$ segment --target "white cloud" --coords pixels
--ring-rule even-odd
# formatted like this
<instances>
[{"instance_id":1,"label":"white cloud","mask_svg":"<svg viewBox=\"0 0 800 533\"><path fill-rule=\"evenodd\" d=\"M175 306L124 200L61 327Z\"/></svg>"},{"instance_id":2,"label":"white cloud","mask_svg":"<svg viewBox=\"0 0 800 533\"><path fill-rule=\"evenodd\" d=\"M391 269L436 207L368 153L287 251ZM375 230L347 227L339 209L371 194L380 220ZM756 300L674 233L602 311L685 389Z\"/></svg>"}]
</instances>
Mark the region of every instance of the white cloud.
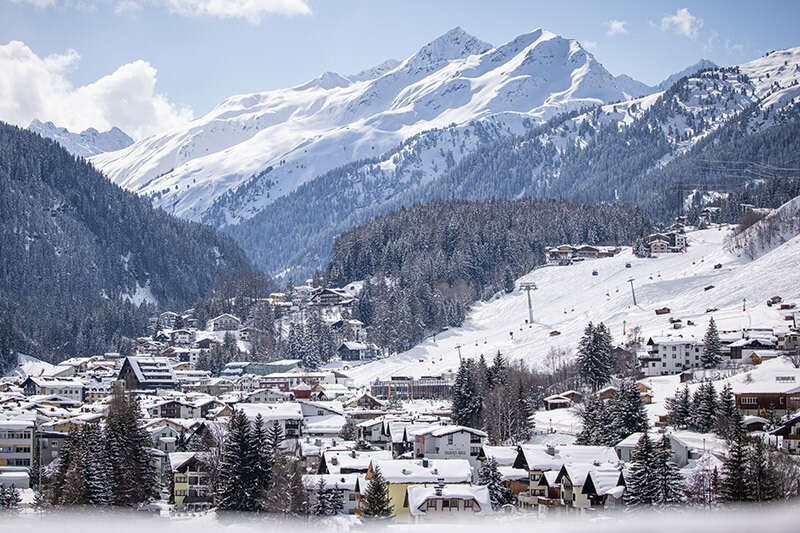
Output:
<instances>
[{"instance_id":1,"label":"white cloud","mask_svg":"<svg viewBox=\"0 0 800 533\"><path fill-rule=\"evenodd\" d=\"M190 109L177 107L162 94L156 93L157 71L149 62L138 60L121 66L112 73L86 85L76 87L69 80L68 73L81 59L75 50L40 57L21 41L12 41L0 47L0 104L0 120L26 127L35 117L78 132L91 126L104 131L115 125L138 139L190 120L193 116Z\"/></svg>"},{"instance_id":2,"label":"white cloud","mask_svg":"<svg viewBox=\"0 0 800 533\"><path fill-rule=\"evenodd\" d=\"M312 12L306 0L163 0L173 12L187 16L212 16L222 18L241 18L253 23L258 23L264 15L271 14L288 15L307 15Z\"/></svg>"},{"instance_id":3,"label":"white cloud","mask_svg":"<svg viewBox=\"0 0 800 533\"><path fill-rule=\"evenodd\" d=\"M670 15L662 17L660 26L662 31L673 31L678 34L692 39L696 38L698 31L703 27L703 20L691 14L687 8L679 8L674 15Z\"/></svg>"},{"instance_id":4,"label":"white cloud","mask_svg":"<svg viewBox=\"0 0 800 533\"><path fill-rule=\"evenodd\" d=\"M627 32L626 26L627 22L625 21L612 19L606 22L605 24L607 28L607 35L612 36L626 34Z\"/></svg>"}]
</instances>

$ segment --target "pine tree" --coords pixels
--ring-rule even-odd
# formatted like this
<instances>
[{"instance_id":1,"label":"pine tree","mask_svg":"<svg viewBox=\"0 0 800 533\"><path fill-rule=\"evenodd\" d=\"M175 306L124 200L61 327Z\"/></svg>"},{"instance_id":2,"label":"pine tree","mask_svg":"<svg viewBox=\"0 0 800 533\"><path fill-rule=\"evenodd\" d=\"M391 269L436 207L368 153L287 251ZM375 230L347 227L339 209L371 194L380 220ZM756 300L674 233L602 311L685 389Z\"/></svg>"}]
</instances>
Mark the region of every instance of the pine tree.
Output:
<instances>
[{"instance_id":1,"label":"pine tree","mask_svg":"<svg viewBox=\"0 0 800 533\"><path fill-rule=\"evenodd\" d=\"M354 441L358 439L358 428L352 418L348 417L345 423L342 427L339 433L339 437L344 440L349 441Z\"/></svg>"},{"instance_id":2,"label":"pine tree","mask_svg":"<svg viewBox=\"0 0 800 533\"><path fill-rule=\"evenodd\" d=\"M344 509L344 492L337 487L339 486L335 486L330 492L330 506L332 515L337 515L342 513Z\"/></svg>"},{"instance_id":3,"label":"pine tree","mask_svg":"<svg viewBox=\"0 0 800 533\"><path fill-rule=\"evenodd\" d=\"M741 413L736 405L734 396L730 384L726 383L723 389L720 393L714 429L717 434L722 437L729 440L733 438L741 427L742 419Z\"/></svg>"},{"instance_id":4,"label":"pine tree","mask_svg":"<svg viewBox=\"0 0 800 533\"><path fill-rule=\"evenodd\" d=\"M731 502L741 502L747 499L749 490L747 477L748 455L748 451L744 435L740 430L731 443L729 451L722 468L720 486L720 492L723 500Z\"/></svg>"},{"instance_id":5,"label":"pine tree","mask_svg":"<svg viewBox=\"0 0 800 533\"><path fill-rule=\"evenodd\" d=\"M624 495L624 502L629 508L648 507L658 502L660 490L655 465L656 452L649 435L646 431L637 443L632 452L630 468L625 478L626 488Z\"/></svg>"},{"instance_id":6,"label":"pine tree","mask_svg":"<svg viewBox=\"0 0 800 533\"><path fill-rule=\"evenodd\" d=\"M328 516L333 514L331 505L330 496L331 491L328 489L324 478L320 476L314 490L315 498L310 510L310 514L317 516Z\"/></svg>"},{"instance_id":7,"label":"pine tree","mask_svg":"<svg viewBox=\"0 0 800 533\"><path fill-rule=\"evenodd\" d=\"M141 410L138 399L125 393L118 384L114 389L104 432L105 455L107 459L111 491L111 501L113 505L122 506L138 505L157 495L157 475L150 453L152 442L148 433L140 424Z\"/></svg>"},{"instance_id":8,"label":"pine tree","mask_svg":"<svg viewBox=\"0 0 800 533\"><path fill-rule=\"evenodd\" d=\"M713 383L709 380L704 380L700 385L693 396L692 403L692 408L693 412L692 419L692 425L695 430L702 433L708 432L712 429L716 419L717 403L717 395Z\"/></svg>"},{"instance_id":9,"label":"pine tree","mask_svg":"<svg viewBox=\"0 0 800 533\"><path fill-rule=\"evenodd\" d=\"M721 344L718 331L713 317L711 317L704 338L704 345L701 360L704 368L714 368L718 366L721 361Z\"/></svg>"},{"instance_id":10,"label":"pine tree","mask_svg":"<svg viewBox=\"0 0 800 533\"><path fill-rule=\"evenodd\" d=\"M394 512L393 506L391 503L388 485L378 467L376 466L373 471L364 494L361 500L361 509L364 516L373 518L388 517L392 516Z\"/></svg>"},{"instance_id":11,"label":"pine tree","mask_svg":"<svg viewBox=\"0 0 800 533\"><path fill-rule=\"evenodd\" d=\"M481 398L478 393L478 388L474 378L473 365L472 360L464 359L461 363L454 382L452 404L452 419L455 424L470 427L479 427L481 418Z\"/></svg>"},{"instance_id":12,"label":"pine tree","mask_svg":"<svg viewBox=\"0 0 800 533\"><path fill-rule=\"evenodd\" d=\"M633 379L624 379L621 384L619 389L609 403L609 408L612 418L612 431L617 442L636 432L646 432L649 427L648 417L642 401L640 392Z\"/></svg>"},{"instance_id":13,"label":"pine tree","mask_svg":"<svg viewBox=\"0 0 800 533\"><path fill-rule=\"evenodd\" d=\"M0 486L0 512L17 511L22 501L20 493L13 484L11 486L7 487Z\"/></svg>"},{"instance_id":14,"label":"pine tree","mask_svg":"<svg viewBox=\"0 0 800 533\"><path fill-rule=\"evenodd\" d=\"M747 478L749 481L747 499L756 502L770 501L777 497L777 484L775 466L772 457L762 439L756 438L749 452L747 459Z\"/></svg>"},{"instance_id":15,"label":"pine tree","mask_svg":"<svg viewBox=\"0 0 800 533\"><path fill-rule=\"evenodd\" d=\"M104 444L103 434L98 424L86 424L79 433L80 445L80 453L77 459L79 463L78 467L83 477L83 482L86 488L86 504L93 505L107 505L111 503L112 497L111 493L110 472Z\"/></svg>"},{"instance_id":16,"label":"pine tree","mask_svg":"<svg viewBox=\"0 0 800 533\"><path fill-rule=\"evenodd\" d=\"M257 456L251 445L252 443L250 424L245 414L241 411L234 411L230 418L228 429L224 442L217 493L218 508L223 511L252 511L256 509L256 487L257 481L255 477Z\"/></svg>"},{"instance_id":17,"label":"pine tree","mask_svg":"<svg viewBox=\"0 0 800 533\"><path fill-rule=\"evenodd\" d=\"M616 437L612 422L612 416L606 404L596 394L587 398L579 409L579 413L582 423L582 429L578 434L576 440L576 444L585 445L595 445L610 446L615 444L619 441Z\"/></svg>"},{"instance_id":18,"label":"pine tree","mask_svg":"<svg viewBox=\"0 0 800 533\"><path fill-rule=\"evenodd\" d=\"M257 459L254 465L253 481L256 498L256 502L258 502L263 492L267 490L271 481L272 467L272 459L270 451L268 447L267 436L263 418L260 413L256 417L252 426L250 447L254 452Z\"/></svg>"},{"instance_id":19,"label":"pine tree","mask_svg":"<svg viewBox=\"0 0 800 533\"><path fill-rule=\"evenodd\" d=\"M502 475L499 471L497 463L494 458L488 458L481 466L479 470L479 485L487 486L493 508L498 509L507 504L513 503L513 493L503 484Z\"/></svg>"},{"instance_id":20,"label":"pine tree","mask_svg":"<svg viewBox=\"0 0 800 533\"><path fill-rule=\"evenodd\" d=\"M678 391L675 397L667 399L667 407L669 419L673 426L679 429L688 427L691 423L692 411L691 398L688 384Z\"/></svg>"},{"instance_id":21,"label":"pine tree","mask_svg":"<svg viewBox=\"0 0 800 533\"><path fill-rule=\"evenodd\" d=\"M685 486L684 480L677 465L672 460L672 451L669 437L665 434L656 446L655 455L655 474L658 481L659 494L657 503L663 507L673 507L681 504L686 501Z\"/></svg>"},{"instance_id":22,"label":"pine tree","mask_svg":"<svg viewBox=\"0 0 800 533\"><path fill-rule=\"evenodd\" d=\"M583 381L595 391L604 385L609 381L611 373L610 360L610 351L606 354L605 337L605 333L597 328L590 322L585 328L583 336L580 341L578 351L578 365L579 373Z\"/></svg>"}]
</instances>

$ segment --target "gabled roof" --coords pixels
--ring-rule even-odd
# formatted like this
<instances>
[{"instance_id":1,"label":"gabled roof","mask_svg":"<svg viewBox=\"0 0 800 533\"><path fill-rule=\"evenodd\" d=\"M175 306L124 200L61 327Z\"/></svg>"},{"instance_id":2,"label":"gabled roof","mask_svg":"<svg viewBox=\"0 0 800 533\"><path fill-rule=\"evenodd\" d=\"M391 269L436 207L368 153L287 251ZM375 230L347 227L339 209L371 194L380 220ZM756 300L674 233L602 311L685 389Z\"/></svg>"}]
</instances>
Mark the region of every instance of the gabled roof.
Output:
<instances>
[{"instance_id":1,"label":"gabled roof","mask_svg":"<svg viewBox=\"0 0 800 533\"><path fill-rule=\"evenodd\" d=\"M373 460L369 469L378 468L388 483L434 483L440 481L447 483L468 483L472 478L471 466L467 460L459 459L435 460L431 459L413 460Z\"/></svg>"}]
</instances>

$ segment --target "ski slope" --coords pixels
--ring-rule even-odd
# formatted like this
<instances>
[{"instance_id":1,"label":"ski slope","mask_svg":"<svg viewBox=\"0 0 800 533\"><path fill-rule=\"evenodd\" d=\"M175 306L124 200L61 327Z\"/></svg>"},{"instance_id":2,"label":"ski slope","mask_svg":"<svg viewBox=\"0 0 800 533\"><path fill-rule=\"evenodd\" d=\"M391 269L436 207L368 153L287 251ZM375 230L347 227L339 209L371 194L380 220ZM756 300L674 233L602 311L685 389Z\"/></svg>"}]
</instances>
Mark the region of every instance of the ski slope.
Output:
<instances>
[{"instance_id":1,"label":"ski slope","mask_svg":"<svg viewBox=\"0 0 800 533\"><path fill-rule=\"evenodd\" d=\"M490 359L498 350L511 359L521 359L544 370L545 358L551 348L565 349L572 353L588 321L605 322L617 342L625 341L625 328L641 327L643 336L673 333L702 338L711 315L722 331L749 327L772 327L786 323L780 310L766 306L766 299L779 294L787 301L800 300L800 235L753 260L727 252L724 242L730 231L727 227L688 232L689 251L682 254L662 254L655 258L636 258L628 247L615 257L590 260L568 266L555 266L540 268L520 278L516 283L534 281L539 289L532 292L534 323L527 325L528 310L525 292L498 295L492 301L475 304L462 327L443 332L406 352L349 369L348 373L360 384L396 375L409 376L436 375L458 368L460 347L461 356L473 358L481 354ZM674 331L667 320L671 317L694 321L695 325ZM671 315L656 316L654 310L665 306L671 309ZM629 281L633 278L638 306L633 305ZM549 336L550 331L560 331L560 336ZM714 313L705 313L708 308L719 308Z\"/></svg>"}]
</instances>

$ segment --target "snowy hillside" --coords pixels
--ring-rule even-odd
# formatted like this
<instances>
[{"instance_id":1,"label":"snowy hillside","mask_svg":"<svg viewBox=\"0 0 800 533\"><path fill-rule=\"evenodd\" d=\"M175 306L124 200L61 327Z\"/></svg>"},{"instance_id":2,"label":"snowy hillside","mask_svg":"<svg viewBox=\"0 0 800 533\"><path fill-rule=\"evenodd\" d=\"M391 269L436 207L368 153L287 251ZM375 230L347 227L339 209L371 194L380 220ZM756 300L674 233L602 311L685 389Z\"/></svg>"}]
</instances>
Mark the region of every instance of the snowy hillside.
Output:
<instances>
[{"instance_id":1,"label":"snowy hillside","mask_svg":"<svg viewBox=\"0 0 800 533\"><path fill-rule=\"evenodd\" d=\"M519 291L475 305L463 327L444 332L399 355L351 369L350 374L361 384L393 375L415 376L432 375L457 368L459 359L458 345L463 357L491 356L498 351L545 369L547 352L552 348L574 349L588 321L605 321L618 342L624 341L623 328L642 327L642 335L681 334L702 338L709 318L713 315L721 330L774 325L782 322L783 317L777 309L766 306L766 299L777 294L790 301L800 299L800 273L795 266L800 253L800 235L752 261L725 251L724 241L729 232L726 227L688 233L689 249L685 254L664 254L651 259L636 258L628 247L613 258L589 260L569 266L541 267L517 281L534 281L539 289L532 293L534 321L532 327L525 324L528 314L526 294ZM696 324L673 332L668 321L671 316ZM633 278L638 306L633 306L629 281ZM671 309L671 315L656 316L654 310L665 306ZM549 334L555 331L561 332L556 337Z\"/></svg>"},{"instance_id":2,"label":"snowy hillside","mask_svg":"<svg viewBox=\"0 0 800 533\"><path fill-rule=\"evenodd\" d=\"M215 199L248 180L255 194L238 198L238 205L230 205L216 222L227 225L249 216L309 180L329 170L357 160L376 157L421 132L480 119L505 117L518 128L522 116L537 124L562 111L626 98L613 76L577 42L539 29L496 48L456 28L436 39L399 64L390 62L350 78L330 72L294 88L231 97L206 115L183 127L141 141L126 149L93 158L95 165L123 187L154 198L155 204L183 217L200 220Z\"/></svg>"},{"instance_id":3,"label":"snowy hillside","mask_svg":"<svg viewBox=\"0 0 800 533\"><path fill-rule=\"evenodd\" d=\"M65 128L56 126L51 122L44 123L35 119L27 128L43 137L56 141L74 155L89 157L106 152L118 151L129 146L135 142L120 129L115 127L106 132L98 132L95 128L90 128L78 133L71 132Z\"/></svg>"}]
</instances>

